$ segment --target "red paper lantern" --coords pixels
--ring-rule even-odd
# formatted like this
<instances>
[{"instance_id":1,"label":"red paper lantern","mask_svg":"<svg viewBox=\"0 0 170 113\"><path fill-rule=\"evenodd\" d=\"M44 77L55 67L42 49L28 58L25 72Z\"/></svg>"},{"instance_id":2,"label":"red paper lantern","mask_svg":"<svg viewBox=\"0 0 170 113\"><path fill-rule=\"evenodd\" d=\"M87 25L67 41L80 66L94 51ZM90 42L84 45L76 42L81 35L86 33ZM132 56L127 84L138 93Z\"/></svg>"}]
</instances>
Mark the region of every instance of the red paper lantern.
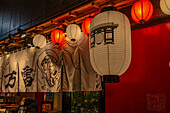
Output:
<instances>
[{"instance_id":1,"label":"red paper lantern","mask_svg":"<svg viewBox=\"0 0 170 113\"><path fill-rule=\"evenodd\" d=\"M148 0L139 0L141 1L137 1L132 7L131 11L131 15L133 20L138 23L142 22L143 23L149 20L151 17L153 13L153 7L152 3Z\"/></svg>"},{"instance_id":2,"label":"red paper lantern","mask_svg":"<svg viewBox=\"0 0 170 113\"><path fill-rule=\"evenodd\" d=\"M82 29L85 35L88 35L90 31L90 25L93 18L85 18L87 19L83 20L82 25Z\"/></svg>"},{"instance_id":3,"label":"red paper lantern","mask_svg":"<svg viewBox=\"0 0 170 113\"><path fill-rule=\"evenodd\" d=\"M62 42L63 44L63 42L65 39L65 35L63 31L59 29L55 29L57 30L53 30L51 33L51 38L52 42L58 45L60 45Z\"/></svg>"}]
</instances>

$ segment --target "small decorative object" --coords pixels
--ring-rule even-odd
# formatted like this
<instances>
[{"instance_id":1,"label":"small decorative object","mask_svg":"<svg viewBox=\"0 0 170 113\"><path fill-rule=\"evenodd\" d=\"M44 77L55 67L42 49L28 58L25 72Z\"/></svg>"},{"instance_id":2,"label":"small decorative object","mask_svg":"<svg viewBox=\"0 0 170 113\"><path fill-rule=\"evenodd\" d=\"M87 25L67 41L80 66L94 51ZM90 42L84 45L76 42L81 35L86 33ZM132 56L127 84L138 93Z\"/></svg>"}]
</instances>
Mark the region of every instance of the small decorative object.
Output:
<instances>
[{"instance_id":1,"label":"small decorative object","mask_svg":"<svg viewBox=\"0 0 170 113\"><path fill-rule=\"evenodd\" d=\"M148 0L140 0L136 2L132 7L131 12L131 16L134 21L138 23L143 23L149 20L151 17L153 13L153 7L152 3Z\"/></svg>"},{"instance_id":2,"label":"small decorative object","mask_svg":"<svg viewBox=\"0 0 170 113\"><path fill-rule=\"evenodd\" d=\"M128 19L125 15L120 12L116 11L113 10L113 7L106 7L101 10L101 13L94 17L94 18L91 23L89 37L90 35L90 59L92 66L97 73L101 75L108 75L114 78L118 80L114 82L119 82L119 75L121 75L126 71L130 64L131 58L131 32L130 23ZM109 75L114 75L112 76Z\"/></svg>"},{"instance_id":3,"label":"small decorative object","mask_svg":"<svg viewBox=\"0 0 170 113\"><path fill-rule=\"evenodd\" d=\"M71 39L71 41L76 41L80 38L81 34L81 30L79 26L75 24L71 24L69 25L68 25L66 29L66 33L69 39Z\"/></svg>"},{"instance_id":4,"label":"small decorative object","mask_svg":"<svg viewBox=\"0 0 170 113\"><path fill-rule=\"evenodd\" d=\"M46 39L45 36L38 34L33 38L33 43L36 48L41 48L45 47L46 43Z\"/></svg>"},{"instance_id":5,"label":"small decorative object","mask_svg":"<svg viewBox=\"0 0 170 113\"><path fill-rule=\"evenodd\" d=\"M82 25L82 29L85 35L88 35L90 31L90 25L93 18L85 18L87 19L83 20Z\"/></svg>"},{"instance_id":6,"label":"small decorative object","mask_svg":"<svg viewBox=\"0 0 170 113\"><path fill-rule=\"evenodd\" d=\"M51 39L54 44L60 45L62 42L63 44L63 42L65 39L65 35L63 31L59 29L55 29L57 30L53 30L51 34Z\"/></svg>"},{"instance_id":7,"label":"small decorative object","mask_svg":"<svg viewBox=\"0 0 170 113\"><path fill-rule=\"evenodd\" d=\"M170 0L160 0L160 7L163 12L168 15L170 15Z\"/></svg>"}]
</instances>

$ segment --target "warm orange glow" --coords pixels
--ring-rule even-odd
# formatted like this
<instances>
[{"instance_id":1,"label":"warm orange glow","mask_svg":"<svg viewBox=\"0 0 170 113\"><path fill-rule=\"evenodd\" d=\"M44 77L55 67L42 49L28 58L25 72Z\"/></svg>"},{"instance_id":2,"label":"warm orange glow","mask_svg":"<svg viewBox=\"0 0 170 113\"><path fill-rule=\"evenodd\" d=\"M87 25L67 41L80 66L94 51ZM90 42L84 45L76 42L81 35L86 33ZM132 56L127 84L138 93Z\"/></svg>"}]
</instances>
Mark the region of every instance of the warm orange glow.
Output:
<instances>
[{"instance_id":1,"label":"warm orange glow","mask_svg":"<svg viewBox=\"0 0 170 113\"><path fill-rule=\"evenodd\" d=\"M148 21L151 17L153 13L153 7L152 3L148 0L139 0L141 1L137 1L132 7L131 12L132 19L136 22L139 23L140 22L144 22Z\"/></svg>"},{"instance_id":2,"label":"warm orange glow","mask_svg":"<svg viewBox=\"0 0 170 113\"><path fill-rule=\"evenodd\" d=\"M170 29L170 22L169 22L164 26L166 26L169 31Z\"/></svg>"},{"instance_id":3,"label":"warm orange glow","mask_svg":"<svg viewBox=\"0 0 170 113\"><path fill-rule=\"evenodd\" d=\"M90 25L93 18L86 18L82 23L82 29L84 33L84 34L88 35L90 31Z\"/></svg>"},{"instance_id":4,"label":"warm orange glow","mask_svg":"<svg viewBox=\"0 0 170 113\"><path fill-rule=\"evenodd\" d=\"M55 29L57 30L53 30L51 34L51 38L52 42L59 45L60 44L65 40L65 35L63 31L59 29Z\"/></svg>"}]
</instances>

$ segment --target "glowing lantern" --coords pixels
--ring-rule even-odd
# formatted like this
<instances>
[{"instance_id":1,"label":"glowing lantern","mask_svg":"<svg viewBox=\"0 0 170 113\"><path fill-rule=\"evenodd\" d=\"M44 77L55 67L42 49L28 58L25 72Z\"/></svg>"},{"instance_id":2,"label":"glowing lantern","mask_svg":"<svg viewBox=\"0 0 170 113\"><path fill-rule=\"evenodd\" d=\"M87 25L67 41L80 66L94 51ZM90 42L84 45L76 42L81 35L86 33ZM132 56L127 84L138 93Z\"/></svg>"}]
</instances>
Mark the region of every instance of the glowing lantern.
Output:
<instances>
[{"instance_id":1,"label":"glowing lantern","mask_svg":"<svg viewBox=\"0 0 170 113\"><path fill-rule=\"evenodd\" d=\"M68 25L66 29L66 33L69 39L71 39L71 41L75 41L79 39L81 35L81 30L79 26L75 24L71 24L69 25Z\"/></svg>"},{"instance_id":2,"label":"glowing lantern","mask_svg":"<svg viewBox=\"0 0 170 113\"><path fill-rule=\"evenodd\" d=\"M53 30L51 33L51 39L54 44L60 45L62 42L63 44L63 42L65 39L65 35L63 31L59 29L55 29L57 30Z\"/></svg>"},{"instance_id":3,"label":"glowing lantern","mask_svg":"<svg viewBox=\"0 0 170 113\"><path fill-rule=\"evenodd\" d=\"M131 13L132 18L135 22L140 23L140 22L143 23L149 20L151 17L153 13L153 7L152 3L148 0L141 0L139 1L138 1L132 6Z\"/></svg>"},{"instance_id":4,"label":"glowing lantern","mask_svg":"<svg viewBox=\"0 0 170 113\"><path fill-rule=\"evenodd\" d=\"M168 15L170 15L170 0L160 0L160 7L163 12Z\"/></svg>"},{"instance_id":5,"label":"glowing lantern","mask_svg":"<svg viewBox=\"0 0 170 113\"><path fill-rule=\"evenodd\" d=\"M101 13L94 17L94 18L91 23L89 37L90 35L90 59L92 66L97 73L103 75L109 75L109 78L111 74L116 79L126 71L130 64L131 58L131 32L130 23L127 17L122 13L117 11L113 11L113 7L107 7L101 11Z\"/></svg>"},{"instance_id":6,"label":"glowing lantern","mask_svg":"<svg viewBox=\"0 0 170 113\"><path fill-rule=\"evenodd\" d=\"M35 47L40 48L41 48L45 47L46 43L46 39L43 35L37 34L33 39L33 43Z\"/></svg>"},{"instance_id":7,"label":"glowing lantern","mask_svg":"<svg viewBox=\"0 0 170 113\"><path fill-rule=\"evenodd\" d=\"M90 31L90 25L93 18L85 18L87 19L83 20L82 25L82 29L85 35L88 35Z\"/></svg>"}]
</instances>

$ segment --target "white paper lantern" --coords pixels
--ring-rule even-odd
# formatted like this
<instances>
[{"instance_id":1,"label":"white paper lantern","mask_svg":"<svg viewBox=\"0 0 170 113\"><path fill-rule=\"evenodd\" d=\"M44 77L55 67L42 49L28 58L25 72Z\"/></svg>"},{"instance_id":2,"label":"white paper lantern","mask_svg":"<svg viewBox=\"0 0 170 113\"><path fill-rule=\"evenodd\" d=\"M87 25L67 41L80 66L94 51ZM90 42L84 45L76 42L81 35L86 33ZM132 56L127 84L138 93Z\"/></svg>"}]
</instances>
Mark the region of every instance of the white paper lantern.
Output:
<instances>
[{"instance_id":1,"label":"white paper lantern","mask_svg":"<svg viewBox=\"0 0 170 113\"><path fill-rule=\"evenodd\" d=\"M71 41L75 41L79 40L79 39L81 35L81 30L79 26L75 24L72 24L68 25L66 29L66 33L69 39L71 39Z\"/></svg>"},{"instance_id":2,"label":"white paper lantern","mask_svg":"<svg viewBox=\"0 0 170 113\"><path fill-rule=\"evenodd\" d=\"M160 0L160 7L163 12L168 15L170 15L170 0Z\"/></svg>"},{"instance_id":3,"label":"white paper lantern","mask_svg":"<svg viewBox=\"0 0 170 113\"><path fill-rule=\"evenodd\" d=\"M130 64L131 58L131 30L129 21L127 17L123 14L119 12L115 11L105 11L95 16L91 23L90 30L90 55L90 59L92 66L97 73L103 75L112 75L119 76L123 74L126 71Z\"/></svg>"},{"instance_id":4,"label":"white paper lantern","mask_svg":"<svg viewBox=\"0 0 170 113\"><path fill-rule=\"evenodd\" d=\"M46 39L45 36L38 34L33 38L33 43L35 47L40 48L41 48L45 47L46 43Z\"/></svg>"}]
</instances>

